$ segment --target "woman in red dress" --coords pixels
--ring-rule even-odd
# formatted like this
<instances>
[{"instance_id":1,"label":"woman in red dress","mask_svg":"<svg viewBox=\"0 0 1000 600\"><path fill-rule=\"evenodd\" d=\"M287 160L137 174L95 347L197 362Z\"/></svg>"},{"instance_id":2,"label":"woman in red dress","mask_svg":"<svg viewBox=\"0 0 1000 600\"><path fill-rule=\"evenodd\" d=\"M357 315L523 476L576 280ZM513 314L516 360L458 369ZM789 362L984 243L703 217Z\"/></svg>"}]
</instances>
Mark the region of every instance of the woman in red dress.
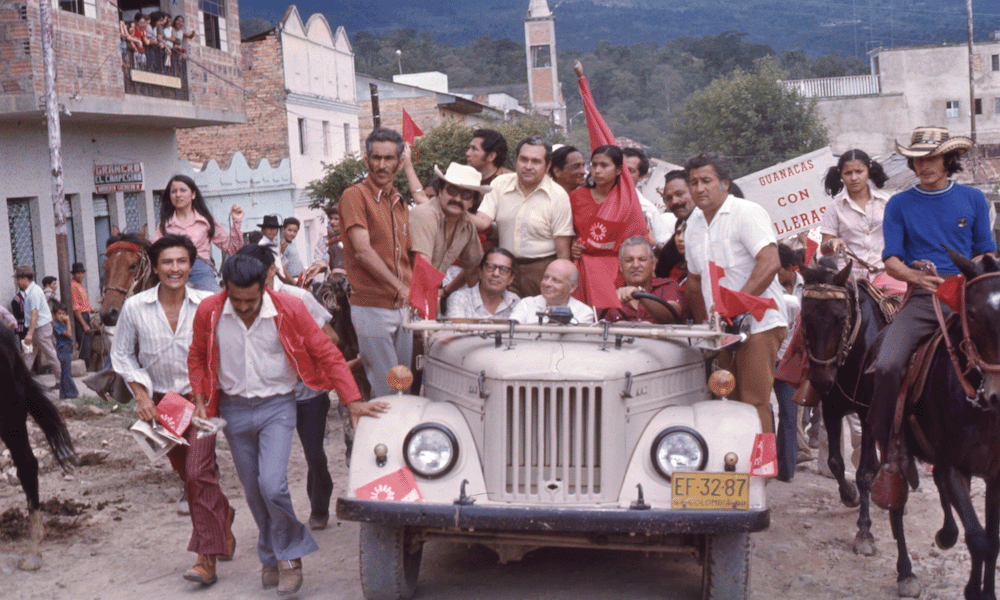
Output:
<instances>
[{"instance_id":1,"label":"woman in red dress","mask_svg":"<svg viewBox=\"0 0 1000 600\"><path fill-rule=\"evenodd\" d=\"M579 243L579 236L584 233L597 213L600 206L608 197L616 185L622 173L623 163L623 153L619 147L612 145L601 145L593 151L591 159L591 172L584 186L577 188L570 194L570 198L575 228L578 238L572 245L571 252L573 260L577 259L584 253L584 246Z\"/></svg>"}]
</instances>

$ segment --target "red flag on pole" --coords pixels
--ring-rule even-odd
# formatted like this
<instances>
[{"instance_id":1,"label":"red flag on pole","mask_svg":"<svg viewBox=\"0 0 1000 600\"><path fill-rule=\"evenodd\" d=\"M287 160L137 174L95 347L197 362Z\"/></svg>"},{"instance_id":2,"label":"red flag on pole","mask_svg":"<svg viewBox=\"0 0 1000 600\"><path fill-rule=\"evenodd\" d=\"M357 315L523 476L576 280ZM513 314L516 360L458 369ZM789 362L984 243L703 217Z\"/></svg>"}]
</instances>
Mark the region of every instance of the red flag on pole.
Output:
<instances>
[{"instance_id":1,"label":"red flag on pole","mask_svg":"<svg viewBox=\"0 0 1000 600\"><path fill-rule=\"evenodd\" d=\"M421 254L416 253L413 265L413 272L408 299L410 303L422 318L430 320L437 319L437 308L439 296L438 291L445 276L434 268Z\"/></svg>"},{"instance_id":2,"label":"red flag on pole","mask_svg":"<svg viewBox=\"0 0 1000 600\"><path fill-rule=\"evenodd\" d=\"M628 170L624 168L617 184L599 208L587 231L577 233L581 244L589 247L577 262L580 275L580 286L575 297L596 308L622 308L616 291L615 280L618 274L617 250L623 240L638 234L648 239L648 227L639 202L637 190ZM592 150L602 145L616 143L615 137L596 107L585 76L579 75L579 84ZM595 254L591 233L603 231L607 232L596 247L601 250Z\"/></svg>"},{"instance_id":3,"label":"red flag on pole","mask_svg":"<svg viewBox=\"0 0 1000 600\"><path fill-rule=\"evenodd\" d=\"M961 311L961 293L966 281L965 275L956 275L946 279L943 283L939 285L934 294L938 298L956 312Z\"/></svg>"},{"instance_id":4,"label":"red flag on pole","mask_svg":"<svg viewBox=\"0 0 1000 600\"><path fill-rule=\"evenodd\" d=\"M710 260L709 265L712 294L715 311L728 319L749 311L758 322L762 320L767 309L778 309L777 304L773 298L765 298L738 291L731 290L720 285L720 281L725 275L725 270Z\"/></svg>"},{"instance_id":5,"label":"red flag on pole","mask_svg":"<svg viewBox=\"0 0 1000 600\"><path fill-rule=\"evenodd\" d=\"M414 160L419 160L419 152L416 151L415 144L416 137L425 135L415 123L404 108L402 111L402 136L405 142L414 147Z\"/></svg>"}]
</instances>

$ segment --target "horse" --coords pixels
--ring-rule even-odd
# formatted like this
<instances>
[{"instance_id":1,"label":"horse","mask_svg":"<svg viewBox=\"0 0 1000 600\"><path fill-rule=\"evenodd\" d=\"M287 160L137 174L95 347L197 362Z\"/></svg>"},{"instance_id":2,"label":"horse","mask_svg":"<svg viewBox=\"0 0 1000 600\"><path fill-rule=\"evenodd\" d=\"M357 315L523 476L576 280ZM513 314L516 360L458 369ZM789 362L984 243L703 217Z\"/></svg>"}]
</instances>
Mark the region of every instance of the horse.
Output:
<instances>
[{"instance_id":1,"label":"horse","mask_svg":"<svg viewBox=\"0 0 1000 600\"><path fill-rule=\"evenodd\" d=\"M862 421L862 437L867 436L865 422L868 405L858 399L858 386L866 353L887 322L879 301L868 286L850 280L852 262L838 272L832 259L823 259L818 267L801 269L805 285L802 299L801 320L803 344L809 361L808 381L820 396L823 420L828 433L828 466L837 479L842 502L849 507L859 506L858 529L853 549L856 554L871 556L875 554L874 538L871 533L870 504L869 491L878 466L872 456L866 462L863 456L857 472L856 487L845 478L845 468L841 448L842 419L847 413L856 412Z\"/></svg>"},{"instance_id":2,"label":"horse","mask_svg":"<svg viewBox=\"0 0 1000 600\"><path fill-rule=\"evenodd\" d=\"M52 401L46 396L39 383L35 380L20 353L20 340L13 331L5 327L0 327L0 388L9 390L0 406L0 438L10 451L21 486L27 498L29 515L28 519L31 542L31 550L18 566L25 570L35 570L41 567L39 548L44 532L41 520L38 475L38 464L30 445L26 421L29 413L41 429L57 462L64 470L77 459L66 425Z\"/></svg>"},{"instance_id":3,"label":"horse","mask_svg":"<svg viewBox=\"0 0 1000 600\"><path fill-rule=\"evenodd\" d=\"M107 326L114 326L125 300L136 292L149 289L152 278L152 267L146 251L150 244L146 238L146 226L144 225L138 234L121 233L116 227L111 229L112 236L106 242L106 259L104 263L105 280L99 312L102 322Z\"/></svg>"},{"instance_id":4,"label":"horse","mask_svg":"<svg viewBox=\"0 0 1000 600\"><path fill-rule=\"evenodd\" d=\"M917 479L914 457L933 464L933 479L938 489L945 522L935 535L935 542L942 549L951 548L957 541L958 531L951 507L958 512L965 531L965 539L971 558L970 578L964 590L965 600L995 600L995 581L997 558L1000 551L1000 300L1000 263L987 253L978 264L949 249L949 255L966 279L961 289L960 307L954 318L947 322L939 315L945 340L934 349L925 385L915 394L916 388L909 389L900 425L908 453L904 459L910 485L916 487ZM899 596L916 597L920 592L920 584L913 572L905 541L902 503L890 509L890 522L897 545L897 584ZM973 476L985 479L985 530L977 518L970 496L970 483ZM871 393L874 375L866 372L863 379L863 393ZM878 431L861 450L874 456L874 437L884 442ZM866 363L866 370L875 359L880 337Z\"/></svg>"}]
</instances>

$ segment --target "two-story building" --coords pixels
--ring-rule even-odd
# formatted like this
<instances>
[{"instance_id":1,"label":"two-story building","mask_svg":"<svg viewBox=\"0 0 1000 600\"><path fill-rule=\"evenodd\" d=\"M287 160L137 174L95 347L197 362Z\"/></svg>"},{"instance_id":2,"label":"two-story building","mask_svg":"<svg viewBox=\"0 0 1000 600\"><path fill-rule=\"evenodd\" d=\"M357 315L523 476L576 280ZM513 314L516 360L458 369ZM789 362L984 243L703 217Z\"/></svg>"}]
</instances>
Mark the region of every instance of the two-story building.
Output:
<instances>
[{"instance_id":1,"label":"two-story building","mask_svg":"<svg viewBox=\"0 0 1000 600\"><path fill-rule=\"evenodd\" d=\"M152 229L157 224L161 188L178 169L177 129L246 121L239 54L237 0L71 0L53 2L56 71L60 112L63 173L71 262L83 262L88 271L87 286L93 302L99 297L105 242L112 226L134 233L145 223ZM0 2L0 180L4 181L0 208L0 256L0 302L7 304L17 289L11 276L15 265L32 265L38 278L58 274L47 128L39 3ZM146 60L120 44L119 19L130 21L138 10L148 14L158 10L186 17L186 26L198 34L187 40L185 52ZM228 207L212 208L220 222L228 217Z\"/></svg>"},{"instance_id":2,"label":"two-story building","mask_svg":"<svg viewBox=\"0 0 1000 600\"><path fill-rule=\"evenodd\" d=\"M894 151L893 140L907 141L914 127L925 125L947 126L953 135L969 135L971 130L970 111L975 111L977 140L981 144L1000 145L1000 37L995 33L993 41L973 43L973 76L974 101L970 104L969 52L967 44L945 44L929 46L881 47L869 52L871 73L861 76L785 81L785 85L796 89L804 96L818 99L818 110L828 130L834 152L839 153L852 148L860 148L873 155L889 154Z\"/></svg>"},{"instance_id":3,"label":"two-story building","mask_svg":"<svg viewBox=\"0 0 1000 600\"><path fill-rule=\"evenodd\" d=\"M295 188L293 207L275 206L258 210L260 215L277 213L282 217L296 216L302 223L296 242L300 257L307 265L318 257L313 255L316 244L326 232L325 216L321 210L308 208L312 199L304 188L324 175L323 164L337 164L346 156L359 151L358 130L358 105L355 101L355 80L353 51L345 29L339 26L334 33L323 15L316 12L304 23L294 5L288 8L282 20L276 27L242 40L241 53L244 85L249 90L246 101L247 123L182 131L178 136L180 156L196 163L215 159L222 166L235 150L241 151L249 164L254 167L264 158L274 167L287 158L290 164L291 181ZM254 221L251 217L244 229L252 228Z\"/></svg>"}]
</instances>

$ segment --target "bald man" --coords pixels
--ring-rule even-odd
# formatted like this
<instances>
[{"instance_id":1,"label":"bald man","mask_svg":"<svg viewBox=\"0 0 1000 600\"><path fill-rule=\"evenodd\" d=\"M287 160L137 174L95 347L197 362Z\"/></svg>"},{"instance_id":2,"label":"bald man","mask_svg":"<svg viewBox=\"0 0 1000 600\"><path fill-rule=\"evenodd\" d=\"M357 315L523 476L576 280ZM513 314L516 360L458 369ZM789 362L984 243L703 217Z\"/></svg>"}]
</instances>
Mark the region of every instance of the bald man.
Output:
<instances>
[{"instance_id":1,"label":"bald man","mask_svg":"<svg viewBox=\"0 0 1000 600\"><path fill-rule=\"evenodd\" d=\"M539 312L544 312L554 306L568 306L573 312L575 323L593 323L597 320L594 309L571 296L579 286L579 273L573 262L563 259L557 259L548 265L544 272L540 285L541 295L523 298L514 308L510 318L515 321L532 324L537 322ZM548 316L542 318L544 322L548 322Z\"/></svg>"}]
</instances>

